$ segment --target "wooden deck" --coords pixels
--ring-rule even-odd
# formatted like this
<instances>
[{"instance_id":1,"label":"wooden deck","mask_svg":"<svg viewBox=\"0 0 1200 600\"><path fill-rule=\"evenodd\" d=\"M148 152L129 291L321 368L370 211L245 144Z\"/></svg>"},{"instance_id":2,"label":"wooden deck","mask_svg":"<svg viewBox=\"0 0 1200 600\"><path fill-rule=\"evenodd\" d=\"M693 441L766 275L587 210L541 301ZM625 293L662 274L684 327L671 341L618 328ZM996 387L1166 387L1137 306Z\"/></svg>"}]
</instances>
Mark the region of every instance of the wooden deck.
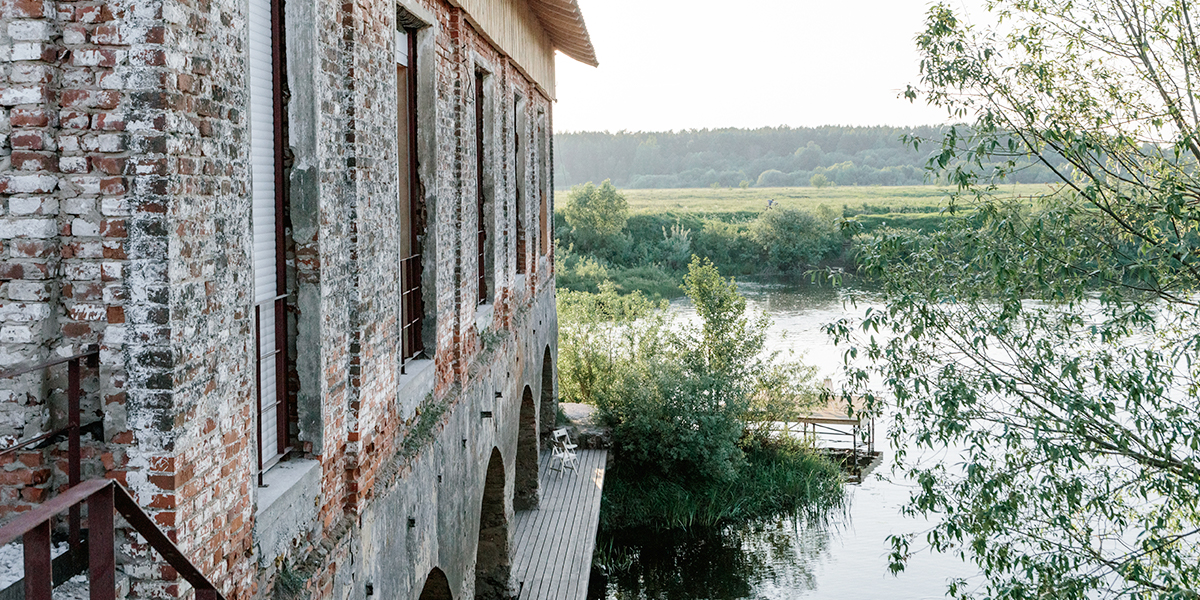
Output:
<instances>
[{"instance_id":1,"label":"wooden deck","mask_svg":"<svg viewBox=\"0 0 1200 600\"><path fill-rule=\"evenodd\" d=\"M557 469L551 470L549 453L541 456L539 477L541 492L540 507L536 510L516 512L512 570L513 581L520 591L519 600L582 600L586 598L597 529L607 454L607 450L579 450L577 471L568 470L560 476Z\"/></svg>"}]
</instances>

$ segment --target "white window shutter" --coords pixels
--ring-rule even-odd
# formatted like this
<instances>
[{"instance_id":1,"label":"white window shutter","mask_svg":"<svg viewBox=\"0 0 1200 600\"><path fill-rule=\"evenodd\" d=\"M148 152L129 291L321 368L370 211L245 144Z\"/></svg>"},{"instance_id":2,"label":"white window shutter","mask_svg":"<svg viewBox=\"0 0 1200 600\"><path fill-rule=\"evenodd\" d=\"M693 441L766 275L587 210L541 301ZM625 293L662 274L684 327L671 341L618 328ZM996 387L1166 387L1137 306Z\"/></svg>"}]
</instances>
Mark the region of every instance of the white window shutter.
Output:
<instances>
[{"instance_id":1,"label":"white window shutter","mask_svg":"<svg viewBox=\"0 0 1200 600\"><path fill-rule=\"evenodd\" d=\"M249 72L253 251L254 279L254 300L259 309L258 319L260 375L262 450L263 464L278 455L276 411L277 401L276 362L275 299L279 292L277 288L275 158L275 129L271 0L249 0L249 37L248 60Z\"/></svg>"}]
</instances>

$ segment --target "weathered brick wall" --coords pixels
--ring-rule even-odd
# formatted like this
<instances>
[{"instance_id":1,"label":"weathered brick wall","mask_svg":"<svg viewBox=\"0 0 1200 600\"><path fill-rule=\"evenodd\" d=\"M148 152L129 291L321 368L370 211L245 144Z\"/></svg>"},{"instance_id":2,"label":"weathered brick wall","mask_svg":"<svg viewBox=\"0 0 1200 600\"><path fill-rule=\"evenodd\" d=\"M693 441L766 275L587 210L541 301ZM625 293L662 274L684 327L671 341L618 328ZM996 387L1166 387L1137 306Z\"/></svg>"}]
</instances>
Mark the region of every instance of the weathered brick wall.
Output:
<instances>
[{"instance_id":1,"label":"weathered brick wall","mask_svg":"<svg viewBox=\"0 0 1200 600\"><path fill-rule=\"evenodd\" d=\"M0 6L4 87L0 91L6 159L0 169L4 277L3 306L2 362L7 365L100 341L102 367L84 402L84 422L103 417L104 439L85 475L107 475L122 480L162 526L174 529L181 546L230 591L247 588L251 571L242 557L249 547L251 449L245 440L251 416L248 226L243 62L244 18L240 3L115 0L103 2L47 2L18 0ZM43 383L31 376L3 398L10 439L62 424L65 414L47 409L42 397L60 402L61 375ZM130 567L136 597L170 594L176 584L162 581L162 569L152 564ZM62 450L56 448L20 456L24 464L53 459L64 472ZM135 559L148 551L134 538L124 551ZM22 510L7 488L0 510ZM66 483L61 471L48 486Z\"/></svg>"},{"instance_id":2,"label":"weathered brick wall","mask_svg":"<svg viewBox=\"0 0 1200 600\"><path fill-rule=\"evenodd\" d=\"M161 136L162 124L130 110L131 95L146 83L133 75L153 57L133 50L161 41L162 30L138 20L139 5L131 2L57 2L14 0L0 3L0 263L0 278L11 280L0 288L0 367L75 352L90 343L101 342L102 368L84 379L83 423L104 420L103 450L89 450L85 470L85 477L122 466L125 446L133 440L126 422L124 343L127 335L126 315L129 217L137 207L130 187L140 182L128 157L154 148L153 141ZM0 383L0 436L5 444L65 425L65 367ZM13 462L4 467L12 476L0 496L0 516L25 510L65 483L64 443L50 448L21 453L18 463L33 466L31 477L16 472L24 468Z\"/></svg>"},{"instance_id":3,"label":"weathered brick wall","mask_svg":"<svg viewBox=\"0 0 1200 600\"><path fill-rule=\"evenodd\" d=\"M173 527L179 546L229 597L244 597L252 591L254 569L249 560L253 507L255 418L253 272L251 259L249 153L244 2L185 0L164 2L160 6L166 41L151 73L162 85L162 101L170 137L165 140L161 173L169 177L162 191L165 215L146 224L156 226L156 253L166 260L150 260L144 267L164 284L163 308L169 311L167 340L160 346L131 353L131 361L145 355L146 368L162 367L156 375L169 378L168 390L145 393L157 419L136 430L138 454L131 451L131 459L166 463L156 476L147 477L144 487L133 486L143 504L159 499L165 504L155 518L164 526ZM142 581L146 596L168 595L171 589L153 590L154 582Z\"/></svg>"},{"instance_id":4,"label":"weathered brick wall","mask_svg":"<svg viewBox=\"0 0 1200 600\"><path fill-rule=\"evenodd\" d=\"M415 455L397 455L415 416L400 409L420 400L398 397L398 255L396 200L395 4L385 0L289 0L288 52L304 58L289 63L288 142L296 157L289 173L289 356L293 363L296 456L320 461L319 523L280 557L259 557L254 532L256 488L254 334L247 120L245 3L231 0L0 0L0 278L11 280L0 285L0 368L98 341L102 348L101 372L89 381L84 420L103 419L103 439L89 445L86 474L119 478L230 599L269 595L278 564L303 564L314 599L344 588L363 598L363 578L403 577L390 591L417 584L438 564L469 595L484 467L493 448L500 449L512 481L520 392L526 384L539 391L542 352L553 345L553 271L538 258L538 195L542 146L535 137L538 113L550 114L549 100L452 5L441 0L416 3L432 19L422 44L427 101L421 103L422 181L430 222L424 250L436 400L452 405L434 441ZM477 326L474 68L489 69L495 297L490 320ZM62 424L62 375L30 375L0 389L0 446ZM0 460L0 516L31 507L66 482L61 445ZM134 598L178 596L179 584L135 536L123 545ZM514 92L524 96L525 202L517 207ZM405 531L399 505L424 516L411 533L421 551L409 555L398 538L370 543L366 531ZM529 269L516 276L517 211L526 230ZM483 407L496 410L495 423L480 423Z\"/></svg>"}]
</instances>

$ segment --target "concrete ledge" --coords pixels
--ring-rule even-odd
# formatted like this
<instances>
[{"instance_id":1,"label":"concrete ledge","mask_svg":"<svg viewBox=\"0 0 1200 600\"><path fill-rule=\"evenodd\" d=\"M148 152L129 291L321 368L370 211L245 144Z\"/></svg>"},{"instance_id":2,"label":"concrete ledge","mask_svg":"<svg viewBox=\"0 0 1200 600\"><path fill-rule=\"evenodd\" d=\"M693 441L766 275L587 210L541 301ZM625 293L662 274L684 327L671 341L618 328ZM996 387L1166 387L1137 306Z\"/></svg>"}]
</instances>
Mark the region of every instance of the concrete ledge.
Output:
<instances>
[{"instance_id":1,"label":"concrete ledge","mask_svg":"<svg viewBox=\"0 0 1200 600\"><path fill-rule=\"evenodd\" d=\"M400 410L400 418L405 421L413 417L417 408L425 398L433 391L436 372L435 361L428 359L414 359L404 365L404 373L399 375L397 379L397 405Z\"/></svg>"},{"instance_id":2,"label":"concrete ledge","mask_svg":"<svg viewBox=\"0 0 1200 600\"><path fill-rule=\"evenodd\" d=\"M286 552L295 538L304 534L316 524L318 513L317 499L321 490L321 473L320 462L315 460L294 459L279 463L264 474L265 487L258 488L255 519L254 538L258 547L259 563L264 566Z\"/></svg>"},{"instance_id":3,"label":"concrete ledge","mask_svg":"<svg viewBox=\"0 0 1200 600\"><path fill-rule=\"evenodd\" d=\"M475 323L477 331L481 333L490 329L493 321L494 309L494 305L490 302L478 306L475 313Z\"/></svg>"}]
</instances>

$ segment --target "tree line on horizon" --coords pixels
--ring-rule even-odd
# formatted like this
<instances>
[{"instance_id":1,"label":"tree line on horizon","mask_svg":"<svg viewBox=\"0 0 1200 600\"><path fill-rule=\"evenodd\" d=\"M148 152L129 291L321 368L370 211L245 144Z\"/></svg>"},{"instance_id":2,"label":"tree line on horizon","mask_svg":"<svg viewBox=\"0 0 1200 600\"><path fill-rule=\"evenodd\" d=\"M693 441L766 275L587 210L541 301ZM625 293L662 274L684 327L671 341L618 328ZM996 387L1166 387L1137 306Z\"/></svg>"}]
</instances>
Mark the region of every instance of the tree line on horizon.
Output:
<instances>
[{"instance_id":1,"label":"tree line on horizon","mask_svg":"<svg viewBox=\"0 0 1200 600\"><path fill-rule=\"evenodd\" d=\"M945 127L836 126L815 127L783 127L706 129L660 132L569 132L554 135L554 188L563 190L583 183L610 180L619 188L775 187L821 185L915 185L939 183L925 167L940 148L913 148L905 138L939 139ZM1028 162L1006 176L1005 183L1043 183L1057 181L1053 171L1041 163Z\"/></svg>"}]
</instances>

